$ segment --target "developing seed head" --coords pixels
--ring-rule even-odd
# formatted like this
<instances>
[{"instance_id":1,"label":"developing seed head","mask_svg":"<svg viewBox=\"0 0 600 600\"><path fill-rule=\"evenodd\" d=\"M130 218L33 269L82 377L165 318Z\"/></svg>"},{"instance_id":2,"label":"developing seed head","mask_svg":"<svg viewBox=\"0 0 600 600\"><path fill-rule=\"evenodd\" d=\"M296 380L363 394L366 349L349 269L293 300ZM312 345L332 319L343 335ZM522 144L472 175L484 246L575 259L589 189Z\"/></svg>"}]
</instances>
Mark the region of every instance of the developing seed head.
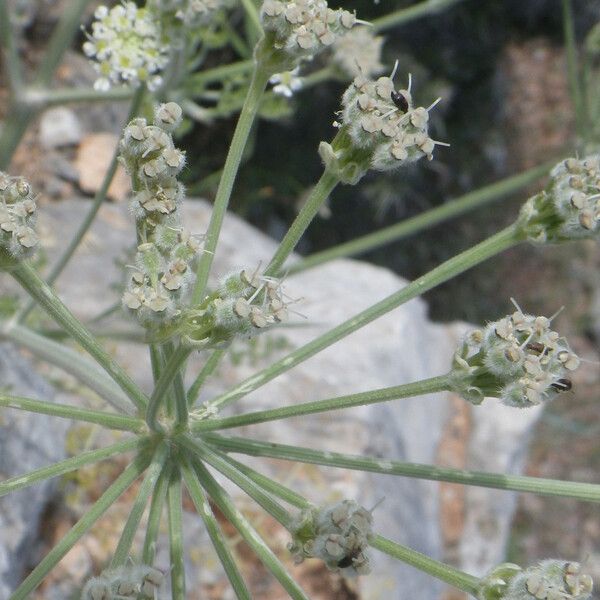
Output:
<instances>
[{"instance_id":1,"label":"developing seed head","mask_svg":"<svg viewBox=\"0 0 600 600\"><path fill-rule=\"evenodd\" d=\"M333 571L340 571L349 576L367 574L371 571L367 553L373 524L372 514L354 501L345 500L341 502L319 508L312 508L304 510L298 515L291 527L292 540L288 546L296 562L301 562L306 558L319 558L324 561L328 568Z\"/></svg>"},{"instance_id":2,"label":"developing seed head","mask_svg":"<svg viewBox=\"0 0 600 600\"><path fill-rule=\"evenodd\" d=\"M99 76L94 85L95 89L106 91L112 86L125 84L135 87L145 83L151 91L159 88L163 81L160 73L169 62L169 47L154 13L146 8L138 8L134 2L124 2L109 9L105 6L98 7L95 13L95 20L92 26L92 30L83 46L84 53L91 59Z\"/></svg>"},{"instance_id":3,"label":"developing seed head","mask_svg":"<svg viewBox=\"0 0 600 600\"><path fill-rule=\"evenodd\" d=\"M325 0L264 0L261 11L261 19L266 32L272 34L271 44L275 50L285 52L293 63L305 58L311 58L326 48L333 45L336 40L350 30L356 22L355 14L342 9L331 9Z\"/></svg>"},{"instance_id":4,"label":"developing seed head","mask_svg":"<svg viewBox=\"0 0 600 600\"><path fill-rule=\"evenodd\" d=\"M83 588L81 600L125 600L129 598L140 600L155 600L158 590L162 584L164 577L162 572L148 565L132 565L104 571L99 577L90 579Z\"/></svg>"},{"instance_id":5,"label":"developing seed head","mask_svg":"<svg viewBox=\"0 0 600 600\"><path fill-rule=\"evenodd\" d=\"M35 229L37 206L30 186L23 178L10 176L0 171L0 245L13 259L22 260L32 255L36 251L39 241Z\"/></svg>"},{"instance_id":6,"label":"developing seed head","mask_svg":"<svg viewBox=\"0 0 600 600\"><path fill-rule=\"evenodd\" d=\"M219 287L198 306L190 310L184 319L186 324L182 327L184 335L195 345L203 347L220 347L228 345L237 336L249 337L255 335L277 324L287 320L289 301L282 288L281 281L275 278L262 276L259 272L246 269L232 273L224 277Z\"/></svg>"},{"instance_id":7,"label":"developing seed head","mask_svg":"<svg viewBox=\"0 0 600 600\"><path fill-rule=\"evenodd\" d=\"M354 80L343 96L342 124L347 127L354 146L371 150L371 161L370 168L381 171L391 170L425 156L430 160L436 143L428 136L429 109L414 106L410 86L406 89L396 90L391 77L381 77L374 82L359 74Z\"/></svg>"},{"instance_id":8,"label":"developing seed head","mask_svg":"<svg viewBox=\"0 0 600 600\"><path fill-rule=\"evenodd\" d=\"M586 600L591 597L593 589L593 582L590 576L582 572L581 567L578 563L560 560L548 559L524 570L515 565L505 564L496 568L482 580L478 595L479 600Z\"/></svg>"},{"instance_id":9,"label":"developing seed head","mask_svg":"<svg viewBox=\"0 0 600 600\"><path fill-rule=\"evenodd\" d=\"M571 388L571 373L579 367L580 360L560 335L551 329L551 319L525 314L518 308L513 314L487 325L483 331L472 332L462 343L454 357L453 379L457 390L468 400L478 405L485 396L499 397L504 404L522 408L537 405Z\"/></svg>"},{"instance_id":10,"label":"developing seed head","mask_svg":"<svg viewBox=\"0 0 600 600\"><path fill-rule=\"evenodd\" d=\"M381 61L381 51L384 40L382 36L375 36L368 26L355 27L345 35L337 39L333 46L332 62L349 78L353 78L361 76L369 78L381 72L383 68Z\"/></svg>"},{"instance_id":11,"label":"developing seed head","mask_svg":"<svg viewBox=\"0 0 600 600\"><path fill-rule=\"evenodd\" d=\"M557 164L551 172L550 182L545 190L529 199L522 208L518 224L529 240L538 243L551 243L590 238L597 238L600 231L600 155L591 155L583 159L569 158Z\"/></svg>"}]
</instances>

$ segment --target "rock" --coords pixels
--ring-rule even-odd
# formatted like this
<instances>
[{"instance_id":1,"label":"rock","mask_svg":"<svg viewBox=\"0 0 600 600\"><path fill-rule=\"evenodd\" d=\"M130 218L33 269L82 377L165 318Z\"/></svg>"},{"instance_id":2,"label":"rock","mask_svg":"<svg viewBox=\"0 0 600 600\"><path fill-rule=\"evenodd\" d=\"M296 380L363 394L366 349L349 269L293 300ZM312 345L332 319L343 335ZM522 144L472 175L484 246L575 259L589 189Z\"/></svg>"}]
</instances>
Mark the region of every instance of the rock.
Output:
<instances>
[{"instance_id":1,"label":"rock","mask_svg":"<svg viewBox=\"0 0 600 600\"><path fill-rule=\"evenodd\" d=\"M490 399L477 409L448 394L437 394L251 427L231 432L270 441L413 462L447 464L501 472L519 472L528 435L540 412L508 410ZM369 508L384 498L374 513L376 529L390 538L439 559L452 560L466 570L479 574L502 561L514 502L512 493L463 487L449 506L441 495L439 483L254 459L241 459L290 486L317 504L351 496ZM452 353L467 324L439 325L428 321L424 301L414 300L336 344L238 402L226 414L297 403L405 383L444 373L448 370ZM258 338L254 347L245 342L236 346L237 360L226 362L205 386L204 400L246 378L288 350L297 347L405 285L404 281L387 270L353 260L339 260L289 278L285 289L291 297L304 299L296 307L307 319L297 318L298 327L287 327ZM56 285L65 302L81 317L91 318L118 300L108 287L124 278L115 263L134 242L133 220L124 206L105 205L76 257ZM364 598L437 600L445 586L408 566L373 552L374 574L357 582ZM275 247L274 242L235 217L227 216L215 261L215 272L222 275L240 267L254 268L268 260ZM46 207L40 216L49 237L45 242L51 260L70 237L87 210L84 202L72 201ZM146 347L119 343L116 356L147 391L151 380ZM211 207L202 202L187 202L187 227L198 234L206 230ZM187 371L192 379L204 359L196 356ZM458 408L462 425L456 439L451 439ZM201 584L194 572L188 573L190 590ZM442 513L456 521L444 524L440 521Z\"/></svg>"},{"instance_id":2,"label":"rock","mask_svg":"<svg viewBox=\"0 0 600 600\"><path fill-rule=\"evenodd\" d=\"M36 545L41 515L55 492L55 485L51 479L0 498L0 591L0 598L8 598L36 553ZM0 478L3 479L27 473L65 458L64 440L68 424L64 420L7 408L0 408ZM7 344L0 344L0 377L3 389L12 394L51 401L55 392L35 371L30 363Z\"/></svg>"},{"instance_id":3,"label":"rock","mask_svg":"<svg viewBox=\"0 0 600 600\"><path fill-rule=\"evenodd\" d=\"M80 140L82 136L82 131L80 123L73 111L64 107L57 107L45 111L42 115L40 123L40 142L42 146L47 149L76 145Z\"/></svg>"}]
</instances>

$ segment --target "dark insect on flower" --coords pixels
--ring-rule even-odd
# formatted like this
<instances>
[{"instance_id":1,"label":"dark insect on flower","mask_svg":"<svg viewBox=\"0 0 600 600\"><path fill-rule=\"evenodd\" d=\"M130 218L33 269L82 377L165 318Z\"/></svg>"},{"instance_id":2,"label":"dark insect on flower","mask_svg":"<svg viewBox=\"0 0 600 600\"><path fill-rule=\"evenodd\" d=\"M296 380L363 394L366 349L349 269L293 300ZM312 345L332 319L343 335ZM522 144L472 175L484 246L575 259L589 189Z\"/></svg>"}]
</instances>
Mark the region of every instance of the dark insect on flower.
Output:
<instances>
[{"instance_id":1,"label":"dark insect on flower","mask_svg":"<svg viewBox=\"0 0 600 600\"><path fill-rule=\"evenodd\" d=\"M531 343L528 343L526 346L527 349L538 355L540 355L544 353L546 349L545 345L539 342L535 342Z\"/></svg>"},{"instance_id":2,"label":"dark insect on flower","mask_svg":"<svg viewBox=\"0 0 600 600\"><path fill-rule=\"evenodd\" d=\"M395 105L400 110L405 113L409 111L409 104L407 98L400 92L395 90L391 92L391 99Z\"/></svg>"},{"instance_id":3,"label":"dark insect on flower","mask_svg":"<svg viewBox=\"0 0 600 600\"><path fill-rule=\"evenodd\" d=\"M551 385L556 391L561 392L570 391L572 388L572 384L571 380L565 378L561 378L551 384Z\"/></svg>"}]
</instances>

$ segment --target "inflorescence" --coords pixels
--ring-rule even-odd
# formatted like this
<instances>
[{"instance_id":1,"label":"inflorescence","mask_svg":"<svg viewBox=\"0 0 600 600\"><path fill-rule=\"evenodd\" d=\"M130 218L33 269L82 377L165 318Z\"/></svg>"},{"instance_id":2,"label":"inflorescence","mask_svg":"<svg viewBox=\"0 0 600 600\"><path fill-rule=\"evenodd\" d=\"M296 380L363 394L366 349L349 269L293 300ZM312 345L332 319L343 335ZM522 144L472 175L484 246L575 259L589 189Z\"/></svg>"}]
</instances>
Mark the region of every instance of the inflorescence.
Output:
<instances>
[{"instance_id":1,"label":"inflorescence","mask_svg":"<svg viewBox=\"0 0 600 600\"><path fill-rule=\"evenodd\" d=\"M236 336L249 337L287 320L289 302L282 289L282 284L279 279L260 275L257 271L241 270L226 276L216 290L207 296L201 304L187 311L182 320L181 332L190 343L201 348L220 347L227 346Z\"/></svg>"},{"instance_id":2,"label":"inflorescence","mask_svg":"<svg viewBox=\"0 0 600 600\"><path fill-rule=\"evenodd\" d=\"M364 575L370 572L370 564L367 552L372 531L373 520L371 512L351 500L344 500L338 503L320 508L311 508L303 510L291 526L292 540L288 547L297 562L301 562L306 558L320 558L331 571L339 571L348 576Z\"/></svg>"},{"instance_id":3,"label":"inflorescence","mask_svg":"<svg viewBox=\"0 0 600 600\"><path fill-rule=\"evenodd\" d=\"M159 106L155 113L154 124L150 126L144 118L133 119L125 129L121 145L121 160L131 175L134 193L132 204L132 210L136 217L139 242L135 262L123 301L124 306L135 314L142 325L149 327L166 324L180 314L182 297L194 279L193 263L199 250L198 241L182 228L179 209L185 194L183 186L176 179L185 163L185 154L175 148L171 133L180 123L182 114L181 107L171 102Z\"/></svg>"},{"instance_id":4,"label":"inflorescence","mask_svg":"<svg viewBox=\"0 0 600 600\"><path fill-rule=\"evenodd\" d=\"M498 321L489 323L484 330L475 330L465 338L455 354L451 377L453 389L474 404L478 404L486 397L499 397L504 404L521 408L535 406L571 388L570 373L578 368L580 360L561 336L550 328L552 319L524 314L518 307L514 313Z\"/></svg>"},{"instance_id":5,"label":"inflorescence","mask_svg":"<svg viewBox=\"0 0 600 600\"><path fill-rule=\"evenodd\" d=\"M551 180L546 189L528 200L521 210L519 224L526 238L536 243L552 243L597 237L600 230L600 155L591 155L583 159L569 158L556 165L551 173Z\"/></svg>"},{"instance_id":6,"label":"inflorescence","mask_svg":"<svg viewBox=\"0 0 600 600\"><path fill-rule=\"evenodd\" d=\"M384 67L381 61L381 51L384 41L383 37L374 35L370 27L362 26L354 28L345 35L336 40L333 46L332 59L333 64L339 68L343 74L351 78L361 76L369 78L380 73Z\"/></svg>"},{"instance_id":7,"label":"inflorescence","mask_svg":"<svg viewBox=\"0 0 600 600\"><path fill-rule=\"evenodd\" d=\"M549 559L523 570L517 565L506 563L497 567L481 580L478 596L479 600L586 600L590 598L593 590L593 580L588 574L582 573L581 567L578 563L559 560Z\"/></svg>"},{"instance_id":8,"label":"inflorescence","mask_svg":"<svg viewBox=\"0 0 600 600\"><path fill-rule=\"evenodd\" d=\"M0 171L0 244L4 250L8 252L11 257L18 260L31 256L38 247L38 239L35 229L36 213L37 207L29 184L22 177L12 177Z\"/></svg>"},{"instance_id":9,"label":"inflorescence","mask_svg":"<svg viewBox=\"0 0 600 600\"><path fill-rule=\"evenodd\" d=\"M91 579L87 582L82 591L81 600L125 600L129 599L146 600L155 600L157 592L164 580L164 576L162 572L148 565L139 565L137 566L128 566L106 571L99 576Z\"/></svg>"},{"instance_id":10,"label":"inflorescence","mask_svg":"<svg viewBox=\"0 0 600 600\"><path fill-rule=\"evenodd\" d=\"M125 2L115 6L109 10L106 6L101 6L96 9L92 30L83 46L84 53L91 59L99 77L94 85L95 89L105 91L114 85L126 84L136 87L144 83L152 90L158 89L162 84L160 73L169 62L169 43L163 34L159 21L154 13L146 8L138 8L134 2Z\"/></svg>"}]
</instances>

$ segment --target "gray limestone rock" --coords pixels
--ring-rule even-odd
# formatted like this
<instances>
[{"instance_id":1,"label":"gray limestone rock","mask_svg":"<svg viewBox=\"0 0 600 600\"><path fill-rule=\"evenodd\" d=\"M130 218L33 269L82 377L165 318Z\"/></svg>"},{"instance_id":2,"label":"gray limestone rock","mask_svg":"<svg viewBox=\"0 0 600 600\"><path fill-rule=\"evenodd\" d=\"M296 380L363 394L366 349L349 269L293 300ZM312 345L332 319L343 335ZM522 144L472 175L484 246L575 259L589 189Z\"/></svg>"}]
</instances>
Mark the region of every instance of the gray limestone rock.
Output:
<instances>
[{"instance_id":1,"label":"gray limestone rock","mask_svg":"<svg viewBox=\"0 0 600 600\"><path fill-rule=\"evenodd\" d=\"M435 325L427 319L425 303L416 299L362 329L261 388L222 413L228 414L325 398L399 384L445 373L449 368L452 353L467 325ZM327 450L431 464L445 460L444 441L456 399L445 393L371 406L233 430L233 434ZM203 401L239 382L284 353L303 344L405 285L404 281L387 270L353 260L339 260L287 279L286 290L291 297L302 299L296 307L306 318L294 318L293 325L258 338L255 346L244 342L235 347L236 360L224 362L217 374L208 381L203 393ZM385 497L374 513L377 532L441 560L447 557L440 486L433 482L253 459L246 462L275 477L320 504L351 496L369 508ZM108 286L123 279L114 261L124 257L134 238L132 219L124 206L105 206L77 256L57 284L59 293L78 316L93 317L119 298ZM488 399L480 408L465 407L470 425L460 440L464 455L463 466L501 472L519 472L527 438L539 412L509 410ZM460 506L459 541L458 566L479 575L502 560L515 497L503 491L468 488ZM373 600L438 599L444 586L410 567L374 553L374 575L359 580L363 598ZM239 267L253 268L269 259L275 247L274 242L235 217L227 215L213 270L221 276ZM50 258L60 250L83 217L87 206L79 200L45 207L41 219ZM136 344L111 345L120 361L147 391L151 381L146 348ZM210 216L209 204L188 201L186 227L195 233L204 233ZM205 358L195 355L187 373L192 379ZM131 323L116 320L120 326L133 327Z\"/></svg>"}]
</instances>

